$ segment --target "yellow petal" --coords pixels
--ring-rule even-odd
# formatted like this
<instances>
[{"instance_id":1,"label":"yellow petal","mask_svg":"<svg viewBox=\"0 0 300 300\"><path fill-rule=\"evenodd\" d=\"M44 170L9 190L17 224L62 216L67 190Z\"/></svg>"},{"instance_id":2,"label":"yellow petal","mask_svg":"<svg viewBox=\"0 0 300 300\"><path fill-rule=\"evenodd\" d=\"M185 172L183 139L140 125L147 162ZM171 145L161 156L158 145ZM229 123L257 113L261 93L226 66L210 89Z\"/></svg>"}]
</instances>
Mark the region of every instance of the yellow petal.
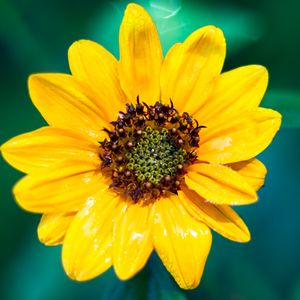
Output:
<instances>
[{"instance_id":1,"label":"yellow petal","mask_svg":"<svg viewBox=\"0 0 300 300\"><path fill-rule=\"evenodd\" d=\"M131 3L127 6L123 20L120 29L119 37L120 51L119 73L121 85L127 96L130 102L135 102L138 94L142 102L153 103L160 100L160 89L159 78L163 55L157 30L150 15L139 5Z\"/></svg>"},{"instance_id":2,"label":"yellow petal","mask_svg":"<svg viewBox=\"0 0 300 300\"><path fill-rule=\"evenodd\" d=\"M116 223L114 227L113 240L114 245L113 250L113 263L115 271L118 277L123 280L129 279L144 267L153 249L149 221L149 205L129 204L124 207L118 219L116 219Z\"/></svg>"},{"instance_id":3,"label":"yellow petal","mask_svg":"<svg viewBox=\"0 0 300 300\"><path fill-rule=\"evenodd\" d=\"M257 109L246 113L242 115L233 115L231 119L224 122L223 123L221 118L220 122L216 121L213 126L201 130L201 135L200 146L197 152L200 160L225 164L251 159L256 156L266 148L271 142L279 128L281 123L281 115L274 110L262 108Z\"/></svg>"},{"instance_id":4,"label":"yellow petal","mask_svg":"<svg viewBox=\"0 0 300 300\"><path fill-rule=\"evenodd\" d=\"M94 42L86 40L81 40L72 44L68 52L70 68L73 75L91 86L99 96L105 105L110 108L108 111L110 120L115 119L119 111L124 109L126 101L122 90L120 86L117 67L118 63L114 56L111 54L104 48L100 45Z\"/></svg>"},{"instance_id":5,"label":"yellow petal","mask_svg":"<svg viewBox=\"0 0 300 300\"><path fill-rule=\"evenodd\" d=\"M192 33L183 43L171 48L164 61L161 73L161 84L162 100L168 103L170 99L174 102L176 109L182 112L186 111L191 114L196 111L204 103L211 91L213 79L220 74L225 57L226 48L224 36L221 30L213 26L206 26Z\"/></svg>"},{"instance_id":6,"label":"yellow petal","mask_svg":"<svg viewBox=\"0 0 300 300\"><path fill-rule=\"evenodd\" d=\"M211 164L199 163L191 166L190 169L185 177L185 181L189 189L193 190L206 200L212 203L222 205L243 205L252 203L258 200L254 189L252 188L242 176L228 167L216 164Z\"/></svg>"},{"instance_id":7,"label":"yellow petal","mask_svg":"<svg viewBox=\"0 0 300 300\"><path fill-rule=\"evenodd\" d=\"M192 217L204 223L217 232L223 236L231 240L238 242L248 242L250 239L250 234L248 229L246 225L236 212L228 206L224 205L216 205L206 202L195 192L185 188L184 187L182 191L178 191L178 195L182 203L186 210L190 213Z\"/></svg>"},{"instance_id":8,"label":"yellow petal","mask_svg":"<svg viewBox=\"0 0 300 300\"><path fill-rule=\"evenodd\" d=\"M52 165L56 162L69 157L96 157L98 154L99 145L95 140L88 137L88 136L72 130L48 127L43 127L43 128L27 133L18 136L11 139L0 147L4 158L13 166L23 172L28 173L32 173L42 168L46 168Z\"/></svg>"},{"instance_id":9,"label":"yellow petal","mask_svg":"<svg viewBox=\"0 0 300 300\"><path fill-rule=\"evenodd\" d=\"M196 288L200 281L208 254L210 250L212 239L210 230L206 225L192 218L180 203L178 196L174 195L169 198L162 198L155 202L153 206L153 235L154 247L165 266L172 275L180 287L184 289L189 289Z\"/></svg>"},{"instance_id":10,"label":"yellow petal","mask_svg":"<svg viewBox=\"0 0 300 300\"><path fill-rule=\"evenodd\" d=\"M29 90L31 99L49 125L56 127L66 128L83 131L98 140L104 137L103 127L108 126L109 119L107 118L109 110L106 105L99 100L96 99L96 95L91 92L86 85L70 75L62 74L36 74L29 77Z\"/></svg>"},{"instance_id":11,"label":"yellow petal","mask_svg":"<svg viewBox=\"0 0 300 300\"><path fill-rule=\"evenodd\" d=\"M29 211L42 213L63 212L75 211L80 209L91 196L97 191L108 187L103 182L103 177L100 171L100 165L94 161L70 159L53 165L51 168L37 172L32 175L27 175L16 184L13 191L17 201L21 207Z\"/></svg>"},{"instance_id":12,"label":"yellow petal","mask_svg":"<svg viewBox=\"0 0 300 300\"><path fill-rule=\"evenodd\" d=\"M51 214L44 214L42 217L38 226L38 237L40 242L48 246L52 246L57 245L62 243L66 233L75 215L74 213L53 213Z\"/></svg>"},{"instance_id":13,"label":"yellow petal","mask_svg":"<svg viewBox=\"0 0 300 300\"><path fill-rule=\"evenodd\" d=\"M260 160L254 158L246 161L243 161L234 163L227 165L244 177L245 179L256 191L260 189L264 184L264 180L267 173L267 170L263 163L259 161Z\"/></svg>"},{"instance_id":14,"label":"yellow petal","mask_svg":"<svg viewBox=\"0 0 300 300\"><path fill-rule=\"evenodd\" d=\"M70 278L79 281L83 281L91 279L106 271L112 264L112 231L114 219L118 211L119 199L106 190L98 193L95 198L90 200L87 204L75 217L66 235L63 246L62 256L63 264L65 271Z\"/></svg>"},{"instance_id":15,"label":"yellow petal","mask_svg":"<svg viewBox=\"0 0 300 300\"><path fill-rule=\"evenodd\" d=\"M241 67L224 73L217 77L211 94L208 99L200 109L198 113L195 114L195 118L209 127L211 123L213 123L216 118L226 118L237 112L241 114L250 109L256 108L261 101L266 90L268 82L268 72L263 66L255 65L248 65L250 66Z\"/></svg>"}]
</instances>

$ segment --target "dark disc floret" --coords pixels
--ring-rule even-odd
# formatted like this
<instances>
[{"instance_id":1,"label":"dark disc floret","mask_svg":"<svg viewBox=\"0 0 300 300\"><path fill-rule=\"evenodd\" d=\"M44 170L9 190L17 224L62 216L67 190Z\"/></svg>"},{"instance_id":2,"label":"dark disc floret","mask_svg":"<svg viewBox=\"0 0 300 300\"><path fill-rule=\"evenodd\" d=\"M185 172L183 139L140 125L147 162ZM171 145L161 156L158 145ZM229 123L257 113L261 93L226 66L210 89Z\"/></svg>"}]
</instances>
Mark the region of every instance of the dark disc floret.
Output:
<instances>
[{"instance_id":1,"label":"dark disc floret","mask_svg":"<svg viewBox=\"0 0 300 300\"><path fill-rule=\"evenodd\" d=\"M199 145L199 133L202 127L185 111L181 116L173 106L172 100L168 106L158 101L152 106L140 102L138 97L136 104L126 104L126 112L120 112L117 120L112 122L113 130L104 129L109 137L100 143L100 157L102 161L102 169L105 175L112 177L110 187L129 196L136 202L140 200L147 201L152 199L156 199L167 192L177 193L186 171L186 167L195 162L197 158L195 150Z\"/></svg>"}]
</instances>

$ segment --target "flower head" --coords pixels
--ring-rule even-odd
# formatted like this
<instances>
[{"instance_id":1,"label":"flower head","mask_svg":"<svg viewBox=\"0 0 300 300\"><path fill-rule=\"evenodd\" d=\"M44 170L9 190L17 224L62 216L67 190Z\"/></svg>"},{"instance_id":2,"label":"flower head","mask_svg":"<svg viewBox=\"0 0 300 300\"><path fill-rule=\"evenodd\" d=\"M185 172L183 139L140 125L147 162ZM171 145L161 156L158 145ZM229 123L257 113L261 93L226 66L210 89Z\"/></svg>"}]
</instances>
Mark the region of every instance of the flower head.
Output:
<instances>
[{"instance_id":1,"label":"flower head","mask_svg":"<svg viewBox=\"0 0 300 300\"><path fill-rule=\"evenodd\" d=\"M13 138L1 147L4 158L14 167L28 174L15 185L14 194L19 205L29 211L43 214L38 229L39 239L46 245L63 244L62 257L65 271L72 279L83 281L96 277L112 266L120 279L129 279L144 267L152 251L155 250L180 287L187 289L194 288L199 284L212 241L211 228L227 238L239 242L249 242L250 235L246 225L230 206L249 204L257 201L257 191L263 184L267 169L255 157L269 145L280 126L281 116L276 111L258 107L267 87L268 75L264 67L252 65L221 73L225 56L225 40L221 30L213 26L208 26L195 31L182 43L174 44L164 59L156 28L149 14L137 4L128 4L120 29L120 61L99 45L86 39L76 42L69 48L69 63L72 74L39 74L29 77L30 98L50 126Z\"/></svg>"}]
</instances>

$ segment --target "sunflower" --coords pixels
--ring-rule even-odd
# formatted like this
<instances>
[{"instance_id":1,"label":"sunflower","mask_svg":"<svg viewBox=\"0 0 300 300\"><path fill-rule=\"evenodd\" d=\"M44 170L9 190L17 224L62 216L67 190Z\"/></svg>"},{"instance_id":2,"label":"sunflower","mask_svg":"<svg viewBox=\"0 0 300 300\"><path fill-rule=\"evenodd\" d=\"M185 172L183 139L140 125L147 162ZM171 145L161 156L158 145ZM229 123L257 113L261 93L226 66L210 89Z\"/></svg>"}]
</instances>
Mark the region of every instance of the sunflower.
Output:
<instances>
[{"instance_id":1,"label":"sunflower","mask_svg":"<svg viewBox=\"0 0 300 300\"><path fill-rule=\"evenodd\" d=\"M128 4L120 29L120 61L116 60L109 52L95 42L83 40L74 43L69 50L68 57L72 75L62 74L36 74L29 77L29 90L32 101L49 125L11 139L0 148L4 157L12 166L27 174L12 189L16 200L21 207L31 212L43 214L37 231L41 242L47 245L62 244L62 262L67 275L74 280L83 281L94 278L113 266L118 277L123 280L129 279L144 267L152 251L156 251L165 266L181 288L188 289L198 287L212 242L211 228L232 241L245 242L250 241L250 234L244 222L230 206L257 202L257 191L263 184L267 169L255 157L269 145L280 126L282 116L274 110L258 107L267 87L268 73L264 67L257 65L241 67L221 74L226 48L222 30L213 26L206 26L195 31L182 43L175 44L164 58L156 28L150 16L140 5Z\"/></svg>"}]
</instances>

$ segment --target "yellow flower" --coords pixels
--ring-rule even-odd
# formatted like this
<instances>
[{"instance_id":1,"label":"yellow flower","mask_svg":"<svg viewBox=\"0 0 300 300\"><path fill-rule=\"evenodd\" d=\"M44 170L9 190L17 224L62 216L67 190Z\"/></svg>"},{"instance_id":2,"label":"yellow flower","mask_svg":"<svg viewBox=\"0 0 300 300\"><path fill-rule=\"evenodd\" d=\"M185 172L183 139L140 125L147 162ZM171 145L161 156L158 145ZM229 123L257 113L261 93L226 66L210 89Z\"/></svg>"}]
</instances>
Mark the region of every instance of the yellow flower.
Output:
<instances>
[{"instance_id":1,"label":"yellow flower","mask_svg":"<svg viewBox=\"0 0 300 300\"><path fill-rule=\"evenodd\" d=\"M71 278L80 281L92 279L113 266L118 277L123 280L130 278L143 268L154 249L180 287L186 289L196 288L199 283L212 242L211 228L228 239L239 242L249 242L250 235L246 225L230 206L257 202L257 191L263 184L266 173L264 165L254 157L269 145L280 126L281 115L272 109L258 108L267 86L268 74L264 67L256 65L245 66L220 74L225 56L225 40L221 30L213 26L208 26L195 31L182 43L174 44L164 59L156 28L149 14L137 4L128 4L120 29L120 60L118 61L100 45L86 40L77 41L69 48L69 63L72 74L36 74L29 78L30 98L50 126L15 137L3 145L1 149L4 157L12 166L28 174L16 184L13 191L19 205L29 211L43 214L38 229L39 240L46 245L63 244L62 255L64 269Z\"/></svg>"}]
</instances>

